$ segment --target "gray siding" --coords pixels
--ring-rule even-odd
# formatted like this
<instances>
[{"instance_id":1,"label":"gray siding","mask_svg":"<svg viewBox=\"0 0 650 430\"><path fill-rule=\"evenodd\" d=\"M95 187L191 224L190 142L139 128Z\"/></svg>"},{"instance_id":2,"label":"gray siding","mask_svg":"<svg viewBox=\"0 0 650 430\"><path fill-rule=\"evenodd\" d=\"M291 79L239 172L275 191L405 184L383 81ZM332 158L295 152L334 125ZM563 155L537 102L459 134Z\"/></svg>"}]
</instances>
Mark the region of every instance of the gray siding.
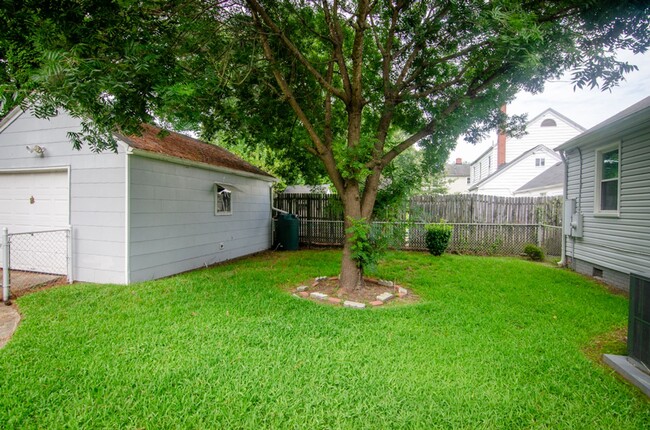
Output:
<instances>
[{"instance_id":1,"label":"gray siding","mask_svg":"<svg viewBox=\"0 0 650 430\"><path fill-rule=\"evenodd\" d=\"M568 199L575 198L580 211L584 214L584 236L580 238L567 238L567 256L581 262L581 267L590 264L597 268L608 269L627 275L631 273L648 273L650 269L650 124L646 123L641 127L627 131L615 139L596 141L580 147L582 154L582 170L578 150L574 149L567 152L568 166ZM620 216L616 218L600 217L594 214L595 164L595 151L600 148L617 142L621 142ZM620 284L620 279L614 284Z\"/></svg>"},{"instance_id":2,"label":"gray siding","mask_svg":"<svg viewBox=\"0 0 650 430\"><path fill-rule=\"evenodd\" d=\"M137 155L129 155L130 181L130 282L159 278L252 253L268 249L270 245L271 221L269 183L264 181L147 158ZM229 183L239 188L232 193L232 215L214 215L214 182Z\"/></svg>"},{"instance_id":3,"label":"gray siding","mask_svg":"<svg viewBox=\"0 0 650 430\"><path fill-rule=\"evenodd\" d=\"M79 130L79 121L64 113L48 120L38 119L27 112L22 114L0 133L0 170L69 167L70 218L69 222L73 227L73 239L74 260L73 275L75 280L108 283L122 283L126 282L125 267L125 155L123 151L96 154L86 148L76 152L66 136L67 132ZM46 148L45 157L41 158L29 153L25 147L36 144Z\"/></svg>"}]
</instances>

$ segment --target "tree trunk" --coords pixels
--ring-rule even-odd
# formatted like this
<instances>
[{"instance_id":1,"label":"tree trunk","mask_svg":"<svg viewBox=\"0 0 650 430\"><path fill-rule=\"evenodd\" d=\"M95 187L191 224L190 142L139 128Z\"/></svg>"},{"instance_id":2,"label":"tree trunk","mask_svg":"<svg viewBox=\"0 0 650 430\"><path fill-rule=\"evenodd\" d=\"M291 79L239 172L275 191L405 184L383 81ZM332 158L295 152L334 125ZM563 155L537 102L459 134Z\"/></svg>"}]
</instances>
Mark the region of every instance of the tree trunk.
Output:
<instances>
[{"instance_id":1,"label":"tree trunk","mask_svg":"<svg viewBox=\"0 0 650 430\"><path fill-rule=\"evenodd\" d=\"M361 208L359 188L358 184L349 186L344 191L342 197L344 220L344 227L346 231L343 249L342 258L340 280L340 285L343 291L351 291L361 286L363 278L363 270L357 266L357 262L352 257L352 247L351 236L346 230L352 226L350 218L357 220L361 218Z\"/></svg>"}]
</instances>

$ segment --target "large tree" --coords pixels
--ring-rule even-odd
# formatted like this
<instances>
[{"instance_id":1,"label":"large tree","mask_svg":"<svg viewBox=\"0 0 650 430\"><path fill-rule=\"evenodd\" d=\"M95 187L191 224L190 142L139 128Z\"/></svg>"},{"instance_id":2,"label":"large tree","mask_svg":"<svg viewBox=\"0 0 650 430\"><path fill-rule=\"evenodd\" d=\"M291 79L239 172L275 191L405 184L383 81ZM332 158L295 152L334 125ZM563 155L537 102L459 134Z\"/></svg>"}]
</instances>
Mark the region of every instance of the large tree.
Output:
<instances>
[{"instance_id":1,"label":"large tree","mask_svg":"<svg viewBox=\"0 0 650 430\"><path fill-rule=\"evenodd\" d=\"M633 66L615 60L616 50L627 49L642 54L649 46L647 1L571 0L546 1L486 0L443 1L371 0L280 0L72 1L34 1L6 2L0 20L7 31L0 34L0 76L5 94L36 103L44 116L58 106L91 121L83 134L73 136L76 145L85 141L98 148L111 141L107 134L116 126L133 133L141 121L150 121L154 116L177 125L200 126L208 137L218 131L251 137L272 147L286 150L302 162L320 162L343 201L346 228L355 227L372 216L383 171L402 153L416 144L435 153L462 134L474 140L496 126L515 130L521 118L507 120L497 108L521 90L540 91L545 81L573 69L576 86L613 87ZM343 247L341 286L350 290L360 283L362 274L352 231Z\"/></svg>"}]
</instances>

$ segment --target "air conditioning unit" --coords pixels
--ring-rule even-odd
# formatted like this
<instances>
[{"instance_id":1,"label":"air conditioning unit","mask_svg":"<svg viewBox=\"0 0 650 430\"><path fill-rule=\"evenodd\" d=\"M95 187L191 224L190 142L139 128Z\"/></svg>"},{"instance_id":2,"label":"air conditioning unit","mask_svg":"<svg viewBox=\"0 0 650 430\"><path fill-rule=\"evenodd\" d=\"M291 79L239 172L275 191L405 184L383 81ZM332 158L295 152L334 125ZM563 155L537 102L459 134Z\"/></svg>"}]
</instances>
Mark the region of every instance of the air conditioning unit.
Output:
<instances>
[{"instance_id":1,"label":"air conditioning unit","mask_svg":"<svg viewBox=\"0 0 650 430\"><path fill-rule=\"evenodd\" d=\"M647 372L650 370L650 279L641 275L631 274L630 279L629 304L628 345L628 356L636 361L640 365L641 369Z\"/></svg>"}]
</instances>

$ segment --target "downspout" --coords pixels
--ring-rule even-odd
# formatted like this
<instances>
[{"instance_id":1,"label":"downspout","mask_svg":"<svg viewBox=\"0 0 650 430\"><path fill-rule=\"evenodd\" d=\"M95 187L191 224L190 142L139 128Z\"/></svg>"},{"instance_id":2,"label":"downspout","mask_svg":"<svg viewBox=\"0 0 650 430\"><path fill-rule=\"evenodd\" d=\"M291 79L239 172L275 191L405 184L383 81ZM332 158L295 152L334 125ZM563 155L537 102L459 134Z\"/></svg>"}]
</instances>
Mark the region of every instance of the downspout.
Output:
<instances>
[{"instance_id":1,"label":"downspout","mask_svg":"<svg viewBox=\"0 0 650 430\"><path fill-rule=\"evenodd\" d=\"M563 209L562 213L564 214L564 205L568 197L568 174L569 168L567 159L564 151L558 151L564 164L564 172L563 195ZM566 226L562 226L562 231L561 254L561 259L558 263L559 266L564 267L566 266L566 243L567 237L564 231Z\"/></svg>"}]
</instances>

